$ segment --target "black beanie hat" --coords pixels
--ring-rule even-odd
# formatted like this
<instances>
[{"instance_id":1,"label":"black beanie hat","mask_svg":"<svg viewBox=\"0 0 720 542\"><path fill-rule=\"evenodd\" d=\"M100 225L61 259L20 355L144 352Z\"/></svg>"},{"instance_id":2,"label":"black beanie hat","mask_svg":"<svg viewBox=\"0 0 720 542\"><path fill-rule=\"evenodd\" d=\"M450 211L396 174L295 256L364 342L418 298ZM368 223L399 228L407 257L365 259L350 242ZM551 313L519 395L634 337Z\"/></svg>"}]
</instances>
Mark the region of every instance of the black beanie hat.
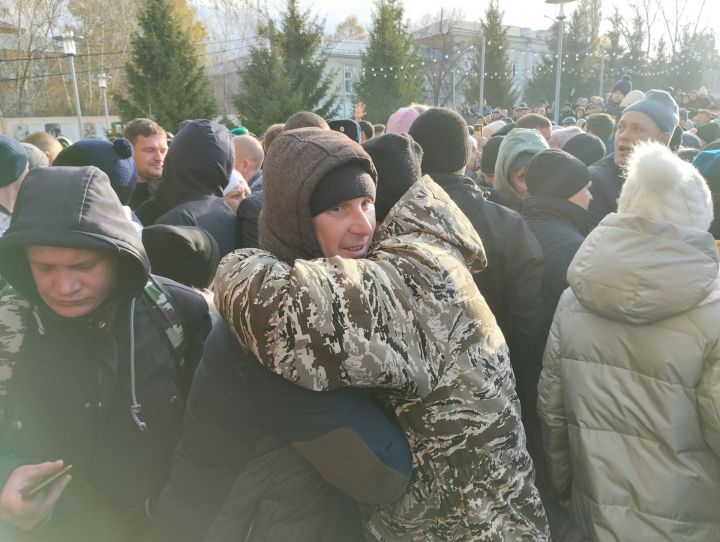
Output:
<instances>
[{"instance_id":1,"label":"black beanie hat","mask_svg":"<svg viewBox=\"0 0 720 542\"><path fill-rule=\"evenodd\" d=\"M495 166L497 161L499 149L504 137L505 136L494 136L489 138L482 148L482 152L480 164L480 172L490 175L494 175L495 171Z\"/></svg>"},{"instance_id":2,"label":"black beanie hat","mask_svg":"<svg viewBox=\"0 0 720 542\"><path fill-rule=\"evenodd\" d=\"M220 259L220 252L216 241L203 229L192 226L179 226L158 224L147 227L142 230L142 241L151 264L152 273L172 279L189 287L208 288L214 278Z\"/></svg>"},{"instance_id":3,"label":"black beanie hat","mask_svg":"<svg viewBox=\"0 0 720 542\"><path fill-rule=\"evenodd\" d=\"M697 128L696 134L706 145L713 142L720 137L720 124L712 122L704 125Z\"/></svg>"},{"instance_id":4,"label":"black beanie hat","mask_svg":"<svg viewBox=\"0 0 720 542\"><path fill-rule=\"evenodd\" d=\"M618 90L624 94L622 95L627 95L632 89L632 83L631 79L629 75L624 75L621 79L616 82L613 88L613 92Z\"/></svg>"},{"instance_id":5,"label":"black beanie hat","mask_svg":"<svg viewBox=\"0 0 720 542\"><path fill-rule=\"evenodd\" d=\"M322 177L315 187L310 198L310 211L313 218L336 204L359 197L371 197L374 201L376 194L376 189L374 180L367 170L357 162L349 162L331 170Z\"/></svg>"},{"instance_id":6,"label":"black beanie hat","mask_svg":"<svg viewBox=\"0 0 720 542\"><path fill-rule=\"evenodd\" d=\"M563 147L563 150L581 161L587 166L589 166L605 157L606 149L604 144L598 137L593 134L583 133L571 137Z\"/></svg>"},{"instance_id":7,"label":"black beanie hat","mask_svg":"<svg viewBox=\"0 0 720 542\"><path fill-rule=\"evenodd\" d=\"M369 140L362 145L365 150L370 156L378 173L378 183L375 210L378 222L382 222L395 204L422 175L421 166L423 155L423 148L407 134L401 133L394 133L380 136Z\"/></svg>"},{"instance_id":8,"label":"black beanie hat","mask_svg":"<svg viewBox=\"0 0 720 542\"><path fill-rule=\"evenodd\" d=\"M590 182L590 176L588 168L584 163L562 150L550 149L541 152L534 156L529 165L525 176L525 180L528 191L531 196L543 196L561 199L567 199L577 193Z\"/></svg>"},{"instance_id":9,"label":"black beanie hat","mask_svg":"<svg viewBox=\"0 0 720 542\"><path fill-rule=\"evenodd\" d=\"M470 153L470 147L469 134L465 120L457 113L447 108L431 108L419 115L410 128L409 134L419 143L423 150L422 169L423 173L454 173L464 168L467 163Z\"/></svg>"}]
</instances>

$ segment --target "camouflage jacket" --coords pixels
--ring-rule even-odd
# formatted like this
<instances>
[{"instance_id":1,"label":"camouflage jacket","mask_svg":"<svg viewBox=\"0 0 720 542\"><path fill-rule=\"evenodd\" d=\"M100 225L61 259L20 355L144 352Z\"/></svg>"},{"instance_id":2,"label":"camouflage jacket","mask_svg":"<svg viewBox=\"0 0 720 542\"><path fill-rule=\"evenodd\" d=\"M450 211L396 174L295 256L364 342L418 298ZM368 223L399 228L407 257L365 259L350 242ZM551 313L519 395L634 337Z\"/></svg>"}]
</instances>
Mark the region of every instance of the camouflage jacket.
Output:
<instances>
[{"instance_id":1,"label":"camouflage jacket","mask_svg":"<svg viewBox=\"0 0 720 542\"><path fill-rule=\"evenodd\" d=\"M346 386L382 388L379 394L392 407L408 439L413 455L413 477L405 495L393 504L367 509L369 534L377 540L547 540L548 526L534 482L533 464L527 452L513 375L503 337L471 275L486 264L481 242L470 223L442 189L425 176L404 195L377 230L369 256L362 260L336 258L296 261L292 267L261 250L241 250L227 256L221 264L216 281L218 307L239 341L271 370L304 387L318 391Z\"/></svg>"}]
</instances>

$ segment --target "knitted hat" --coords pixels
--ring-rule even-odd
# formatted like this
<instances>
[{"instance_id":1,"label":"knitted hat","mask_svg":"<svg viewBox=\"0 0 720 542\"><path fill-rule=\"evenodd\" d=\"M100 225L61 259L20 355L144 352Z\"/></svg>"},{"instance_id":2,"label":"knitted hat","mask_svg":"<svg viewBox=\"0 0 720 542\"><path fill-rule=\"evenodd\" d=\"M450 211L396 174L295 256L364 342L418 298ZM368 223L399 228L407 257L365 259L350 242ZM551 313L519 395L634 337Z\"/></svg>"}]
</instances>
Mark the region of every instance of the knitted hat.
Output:
<instances>
[{"instance_id":1,"label":"knitted hat","mask_svg":"<svg viewBox=\"0 0 720 542\"><path fill-rule=\"evenodd\" d=\"M525 180L528 192L531 196L543 196L561 199L568 199L588 185L590 178L588 167L579 160L568 153L558 149L549 149L535 155L529 164L525 176Z\"/></svg>"},{"instance_id":2,"label":"knitted hat","mask_svg":"<svg viewBox=\"0 0 720 542\"><path fill-rule=\"evenodd\" d=\"M693 164L706 180L713 192L720 193L720 150L709 150L705 151L701 151L694 159Z\"/></svg>"},{"instance_id":3,"label":"knitted hat","mask_svg":"<svg viewBox=\"0 0 720 542\"><path fill-rule=\"evenodd\" d=\"M707 231L713 219L713 204L711 194L706 181L694 166L685 162L672 153L666 146L655 142L643 142L635 147L628 161L626 181L623 186L618 205L618 213L639 215L652 220L666 221L679 225Z\"/></svg>"},{"instance_id":4,"label":"knitted hat","mask_svg":"<svg viewBox=\"0 0 720 542\"><path fill-rule=\"evenodd\" d=\"M551 137L551 141L555 142L559 148L563 149L569 140L574 137L580 135L584 133L582 129L576 126L570 126L563 128L553 130Z\"/></svg>"},{"instance_id":5,"label":"knitted hat","mask_svg":"<svg viewBox=\"0 0 720 542\"><path fill-rule=\"evenodd\" d=\"M345 201L360 197L371 197L374 201L376 194L375 182L366 169L359 164L350 162L342 165L329 171L319 180L312 193L309 201L311 216L314 217L333 206Z\"/></svg>"},{"instance_id":6,"label":"knitted hat","mask_svg":"<svg viewBox=\"0 0 720 542\"><path fill-rule=\"evenodd\" d=\"M679 117L678 106L674 99L666 92L662 90L649 90L645 96L645 98L629 106L624 110L623 114L632 111L640 112L649 116L656 124L663 133L672 133L679 122Z\"/></svg>"},{"instance_id":7,"label":"knitted hat","mask_svg":"<svg viewBox=\"0 0 720 542\"><path fill-rule=\"evenodd\" d=\"M706 145L713 142L720 137L720 124L711 122L697 128L696 133L697 137L704 142L705 146Z\"/></svg>"},{"instance_id":8,"label":"knitted hat","mask_svg":"<svg viewBox=\"0 0 720 542\"><path fill-rule=\"evenodd\" d=\"M581 161L587 166L589 166L605 157L606 148L603 142L595 135L586 133L582 133L574 136L569 139L562 149L563 150Z\"/></svg>"},{"instance_id":9,"label":"knitted hat","mask_svg":"<svg viewBox=\"0 0 720 542\"><path fill-rule=\"evenodd\" d=\"M620 107L626 107L641 100L645 98L645 93L641 91L636 89L631 91L624 97L620 103Z\"/></svg>"},{"instance_id":10,"label":"knitted hat","mask_svg":"<svg viewBox=\"0 0 720 542\"><path fill-rule=\"evenodd\" d=\"M681 143L683 147L695 149L700 149L702 145L700 138L692 132L686 131L682 133L681 139Z\"/></svg>"},{"instance_id":11,"label":"knitted hat","mask_svg":"<svg viewBox=\"0 0 720 542\"><path fill-rule=\"evenodd\" d=\"M496 163L500 146L505 136L494 136L489 139L483 147L480 163L480 171L489 175L494 175Z\"/></svg>"},{"instance_id":12,"label":"knitted hat","mask_svg":"<svg viewBox=\"0 0 720 542\"><path fill-rule=\"evenodd\" d=\"M239 127L236 127L231 130L231 134L234 136L246 135L248 132L247 128L242 126L237 126Z\"/></svg>"},{"instance_id":13,"label":"knitted hat","mask_svg":"<svg viewBox=\"0 0 720 542\"><path fill-rule=\"evenodd\" d=\"M127 203L137 182L137 178L133 154L133 147L126 138L117 138L112 143L106 140L94 139L83 139L62 150L53 162L53 166L95 166L107 174L110 180L111 185L123 204Z\"/></svg>"},{"instance_id":14,"label":"knitted hat","mask_svg":"<svg viewBox=\"0 0 720 542\"><path fill-rule=\"evenodd\" d=\"M632 83L631 79L629 75L624 75L621 79L616 82L613 88L612 92L619 91L623 93L623 95L627 95L632 89Z\"/></svg>"},{"instance_id":15,"label":"knitted hat","mask_svg":"<svg viewBox=\"0 0 720 542\"><path fill-rule=\"evenodd\" d=\"M187 286L199 288L208 288L212 282L220 260L220 252L216 241L203 229L192 226L179 226L160 224L146 227L142 231L142 241L151 264L152 273L170 278Z\"/></svg>"},{"instance_id":16,"label":"knitted hat","mask_svg":"<svg viewBox=\"0 0 720 542\"><path fill-rule=\"evenodd\" d=\"M497 120L490 123L483 127L482 132L483 137L491 138L495 135L497 131L505 127L506 123L500 120Z\"/></svg>"},{"instance_id":17,"label":"knitted hat","mask_svg":"<svg viewBox=\"0 0 720 542\"><path fill-rule=\"evenodd\" d=\"M7 186L18 180L25 170L28 163L28 157L25 149L19 141L11 137L0 135L0 188Z\"/></svg>"},{"instance_id":18,"label":"knitted hat","mask_svg":"<svg viewBox=\"0 0 720 542\"><path fill-rule=\"evenodd\" d=\"M410 129L409 134L419 143L423 150L422 169L424 173L454 173L464 168L468 160L470 152L468 138L467 124L459 114L449 109L443 108L430 108L417 118Z\"/></svg>"},{"instance_id":19,"label":"knitted hat","mask_svg":"<svg viewBox=\"0 0 720 542\"><path fill-rule=\"evenodd\" d=\"M385 133L408 133L413 123L418 117L419 113L416 109L409 107L400 108L390 116L386 125Z\"/></svg>"},{"instance_id":20,"label":"knitted hat","mask_svg":"<svg viewBox=\"0 0 720 542\"><path fill-rule=\"evenodd\" d=\"M33 169L37 167L44 166L49 166L49 161L48 156L40 149L31 143L23 142L22 144L27 154L28 160L29 169Z\"/></svg>"},{"instance_id":21,"label":"knitted hat","mask_svg":"<svg viewBox=\"0 0 720 542\"><path fill-rule=\"evenodd\" d=\"M378 172L378 182L375 206L376 218L381 223L395 204L410 187L415 182L422 176L421 167L423 151L420 145L407 134L386 134L369 140L362 145L365 150L370 156Z\"/></svg>"}]
</instances>

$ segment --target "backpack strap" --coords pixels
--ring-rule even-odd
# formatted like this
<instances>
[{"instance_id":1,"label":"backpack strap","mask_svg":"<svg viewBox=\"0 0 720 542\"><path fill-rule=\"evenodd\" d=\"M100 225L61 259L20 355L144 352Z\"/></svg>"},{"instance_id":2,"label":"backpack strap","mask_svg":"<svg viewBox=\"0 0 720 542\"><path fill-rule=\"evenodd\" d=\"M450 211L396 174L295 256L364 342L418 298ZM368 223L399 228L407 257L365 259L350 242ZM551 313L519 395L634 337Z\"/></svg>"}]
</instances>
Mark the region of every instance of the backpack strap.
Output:
<instances>
[{"instance_id":1,"label":"backpack strap","mask_svg":"<svg viewBox=\"0 0 720 542\"><path fill-rule=\"evenodd\" d=\"M155 322L160 324L167 343L175 362L179 380L182 381L182 375L184 375L185 365L184 353L185 349L185 336L184 327L179 315L170 301L170 297L162 284L161 284L151 275L146 284L144 290L144 295L149 301L152 316Z\"/></svg>"}]
</instances>

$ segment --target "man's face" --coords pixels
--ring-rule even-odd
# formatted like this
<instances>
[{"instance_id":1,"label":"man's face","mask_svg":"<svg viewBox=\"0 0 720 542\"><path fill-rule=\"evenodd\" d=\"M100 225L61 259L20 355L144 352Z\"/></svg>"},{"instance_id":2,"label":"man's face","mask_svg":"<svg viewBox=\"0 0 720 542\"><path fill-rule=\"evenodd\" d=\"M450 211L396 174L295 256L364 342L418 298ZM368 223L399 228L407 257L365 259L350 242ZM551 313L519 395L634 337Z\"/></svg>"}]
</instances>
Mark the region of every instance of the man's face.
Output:
<instances>
[{"instance_id":1,"label":"man's face","mask_svg":"<svg viewBox=\"0 0 720 542\"><path fill-rule=\"evenodd\" d=\"M545 139L548 143L550 143L552 134L552 131L551 126L544 126L546 127L539 128L538 131Z\"/></svg>"},{"instance_id":2,"label":"man's face","mask_svg":"<svg viewBox=\"0 0 720 542\"><path fill-rule=\"evenodd\" d=\"M626 111L622 116L618 123L614 142L615 152L615 164L622 166L626 164L634 146L638 143L644 141L657 141L665 145L669 143L670 134L666 133L662 133L653 120L646 114L636 111Z\"/></svg>"},{"instance_id":3,"label":"man's face","mask_svg":"<svg viewBox=\"0 0 720 542\"><path fill-rule=\"evenodd\" d=\"M138 136L135 141L134 146L134 157L139 179L145 181L155 179L159 179L162 175L165 156L168 150L167 139L163 136L155 135L149 136Z\"/></svg>"},{"instance_id":4,"label":"man's face","mask_svg":"<svg viewBox=\"0 0 720 542\"><path fill-rule=\"evenodd\" d=\"M116 258L112 253L98 250L53 247L45 246L33 246L27 248L27 256L34 281L39 295L49 308L62 317L75 318L89 314L102 304L111 292L115 281L116 267Z\"/></svg>"},{"instance_id":5,"label":"man's face","mask_svg":"<svg viewBox=\"0 0 720 542\"><path fill-rule=\"evenodd\" d=\"M324 211L313 218L314 231L324 257L340 256L346 258L363 258L367 255L376 225L375 208L372 198L366 197L358 197L338 204Z\"/></svg>"}]
</instances>

